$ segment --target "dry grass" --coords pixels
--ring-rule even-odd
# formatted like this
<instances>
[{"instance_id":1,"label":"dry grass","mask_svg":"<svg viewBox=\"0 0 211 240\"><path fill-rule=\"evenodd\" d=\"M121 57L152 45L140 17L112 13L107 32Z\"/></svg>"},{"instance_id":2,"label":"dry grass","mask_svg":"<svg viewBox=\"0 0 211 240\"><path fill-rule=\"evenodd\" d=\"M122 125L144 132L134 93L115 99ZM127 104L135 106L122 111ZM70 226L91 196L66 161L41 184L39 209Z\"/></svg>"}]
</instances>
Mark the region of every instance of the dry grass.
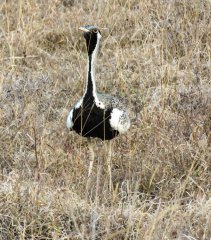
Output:
<instances>
[{"instance_id":1,"label":"dry grass","mask_svg":"<svg viewBox=\"0 0 211 240\"><path fill-rule=\"evenodd\" d=\"M189 1L123 0L106 1L48 0L43 1L37 0L2 0L0 7L0 162L1 169L0 180L0 239L138 239L159 240L170 239L207 240L211 239L211 54L211 2L196 0ZM87 142L73 132L69 133L66 128L66 117L71 105L81 96L85 72L84 67L86 63L85 44L78 27L87 24L95 24L102 28L103 40L97 68L97 83L99 90L119 95L128 99L131 110L132 126L127 134L119 137L113 142L112 171L114 190L109 194L106 163L101 172L96 162L91 182L92 186L89 190L89 199L86 198L87 168L89 163ZM105 145L97 140L95 147L97 161L105 161Z\"/></svg>"}]
</instances>

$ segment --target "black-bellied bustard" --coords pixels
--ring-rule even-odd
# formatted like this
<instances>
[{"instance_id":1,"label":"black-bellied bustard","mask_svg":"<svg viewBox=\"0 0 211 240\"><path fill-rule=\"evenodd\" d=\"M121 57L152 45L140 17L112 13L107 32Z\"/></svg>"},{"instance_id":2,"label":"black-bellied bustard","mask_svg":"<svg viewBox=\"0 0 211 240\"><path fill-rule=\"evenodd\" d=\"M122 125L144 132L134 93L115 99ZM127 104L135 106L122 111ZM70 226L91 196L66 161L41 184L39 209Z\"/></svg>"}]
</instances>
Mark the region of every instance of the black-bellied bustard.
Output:
<instances>
[{"instance_id":1,"label":"black-bellied bustard","mask_svg":"<svg viewBox=\"0 0 211 240\"><path fill-rule=\"evenodd\" d=\"M91 138L99 138L103 140L110 140L114 138L119 134L125 133L129 129L130 125L130 119L126 108L122 100L115 96L99 93L97 92L95 80L95 67L97 55L98 50L101 37L100 31L97 27L88 25L80 28L84 33L84 36L86 43L88 55L87 74L87 78L84 93L80 99L72 108L67 118L67 127L72 130L84 137ZM107 158L109 177L109 188L111 189L112 184L111 171L111 141L109 141L108 146L108 158ZM92 152L92 158L90 161L88 176L91 174L94 160L94 154L93 149L91 144L89 144L90 151Z\"/></svg>"}]
</instances>

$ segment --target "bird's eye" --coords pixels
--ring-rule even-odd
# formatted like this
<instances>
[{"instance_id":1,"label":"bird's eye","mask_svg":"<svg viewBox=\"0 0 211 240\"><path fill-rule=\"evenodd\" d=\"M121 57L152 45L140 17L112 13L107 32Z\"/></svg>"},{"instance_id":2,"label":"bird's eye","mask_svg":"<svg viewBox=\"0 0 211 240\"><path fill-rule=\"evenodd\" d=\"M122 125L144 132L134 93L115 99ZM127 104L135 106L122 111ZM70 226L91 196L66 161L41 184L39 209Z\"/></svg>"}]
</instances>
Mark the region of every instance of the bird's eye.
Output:
<instances>
[{"instance_id":1,"label":"bird's eye","mask_svg":"<svg viewBox=\"0 0 211 240\"><path fill-rule=\"evenodd\" d=\"M98 33L98 30L96 29L92 31L95 33Z\"/></svg>"}]
</instances>

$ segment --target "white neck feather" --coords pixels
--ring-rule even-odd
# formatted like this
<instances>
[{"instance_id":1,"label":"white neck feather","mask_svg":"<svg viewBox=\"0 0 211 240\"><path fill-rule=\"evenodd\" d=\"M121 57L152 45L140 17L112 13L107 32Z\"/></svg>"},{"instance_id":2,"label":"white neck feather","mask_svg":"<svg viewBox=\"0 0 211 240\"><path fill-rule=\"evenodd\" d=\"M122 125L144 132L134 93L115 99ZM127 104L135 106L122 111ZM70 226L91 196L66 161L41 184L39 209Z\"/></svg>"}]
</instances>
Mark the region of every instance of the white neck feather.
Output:
<instances>
[{"instance_id":1,"label":"white neck feather","mask_svg":"<svg viewBox=\"0 0 211 240\"><path fill-rule=\"evenodd\" d=\"M95 66L98 52L99 48L99 45L101 37L100 33L97 33L97 43L95 48L92 54L91 67L91 74L93 85L93 95L96 101L98 101L96 86L95 75Z\"/></svg>"},{"instance_id":2,"label":"white neck feather","mask_svg":"<svg viewBox=\"0 0 211 240\"><path fill-rule=\"evenodd\" d=\"M99 49L99 45L101 37L100 33L97 33L97 43L95 48L92 54L91 61L91 76L93 87L93 94L95 101L96 105L100 107L104 107L102 103L100 103L99 99L98 99L96 86L95 75L95 67L97 56L98 51ZM88 79L89 69L89 60L88 58L87 69L87 77L86 86L84 94L85 97L85 93L87 92Z\"/></svg>"}]
</instances>

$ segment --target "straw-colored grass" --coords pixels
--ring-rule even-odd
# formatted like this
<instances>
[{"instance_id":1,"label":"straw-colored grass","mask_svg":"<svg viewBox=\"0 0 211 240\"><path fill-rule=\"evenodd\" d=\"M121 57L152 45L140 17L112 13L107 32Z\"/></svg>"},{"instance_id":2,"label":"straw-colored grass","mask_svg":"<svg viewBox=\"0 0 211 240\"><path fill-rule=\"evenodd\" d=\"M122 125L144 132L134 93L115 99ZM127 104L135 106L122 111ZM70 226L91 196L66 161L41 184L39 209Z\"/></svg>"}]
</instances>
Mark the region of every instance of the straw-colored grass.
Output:
<instances>
[{"instance_id":1,"label":"straw-colored grass","mask_svg":"<svg viewBox=\"0 0 211 240\"><path fill-rule=\"evenodd\" d=\"M0 239L111 239L184 240L211 240L211 2L207 0L172 0L168 1L144 0L100 0L96 1L64 0L2 0L0 6L0 205ZM66 127L66 119L69 109L82 94L85 77L86 54L85 43L81 33L77 28L89 24L98 25L103 35L97 68L97 86L100 91L118 95L127 99L132 121L132 125L128 133L113 140L112 167L113 191L109 192L108 183L109 179L106 163L106 145L100 141L93 141L96 159L89 189L87 189L87 179L89 160L87 141L73 132L69 132Z\"/></svg>"}]
</instances>

